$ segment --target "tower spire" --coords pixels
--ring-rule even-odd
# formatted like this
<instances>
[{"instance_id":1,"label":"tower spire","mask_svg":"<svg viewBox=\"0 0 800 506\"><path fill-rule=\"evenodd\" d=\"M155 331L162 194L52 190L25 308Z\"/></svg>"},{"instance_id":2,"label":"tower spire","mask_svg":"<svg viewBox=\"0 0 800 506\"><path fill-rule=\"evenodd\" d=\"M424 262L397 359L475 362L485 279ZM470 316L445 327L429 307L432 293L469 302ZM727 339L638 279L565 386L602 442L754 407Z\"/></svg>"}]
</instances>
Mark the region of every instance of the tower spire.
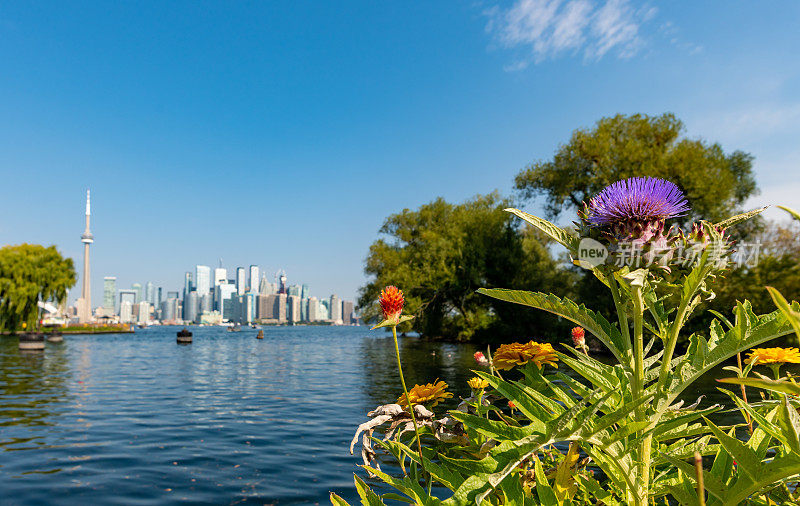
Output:
<instances>
[{"instance_id":1,"label":"tower spire","mask_svg":"<svg viewBox=\"0 0 800 506\"><path fill-rule=\"evenodd\" d=\"M83 275L81 297L78 302L79 315L79 323L85 323L91 321L92 317L91 306L91 294L89 250L90 246L93 242L93 236L90 230L90 190L87 188L86 199L85 226L84 232L81 236L81 241L84 245L84 270Z\"/></svg>"}]
</instances>

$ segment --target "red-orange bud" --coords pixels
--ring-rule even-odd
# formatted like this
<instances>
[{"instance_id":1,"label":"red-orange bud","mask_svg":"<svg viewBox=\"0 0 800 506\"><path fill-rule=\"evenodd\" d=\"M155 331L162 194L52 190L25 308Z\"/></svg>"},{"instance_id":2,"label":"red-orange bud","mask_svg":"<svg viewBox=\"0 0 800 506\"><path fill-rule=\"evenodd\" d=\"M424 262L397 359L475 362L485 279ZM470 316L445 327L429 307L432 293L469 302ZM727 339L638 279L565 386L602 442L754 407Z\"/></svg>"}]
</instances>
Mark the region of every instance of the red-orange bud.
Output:
<instances>
[{"instance_id":1,"label":"red-orange bud","mask_svg":"<svg viewBox=\"0 0 800 506\"><path fill-rule=\"evenodd\" d=\"M573 342L576 347L583 347L585 344L585 330L581 327L576 327L571 330L571 333Z\"/></svg>"},{"instance_id":2,"label":"red-orange bud","mask_svg":"<svg viewBox=\"0 0 800 506\"><path fill-rule=\"evenodd\" d=\"M404 300L403 291L394 286L387 286L381 293L379 300L383 314L385 320L395 320L399 318L403 308Z\"/></svg>"}]
</instances>

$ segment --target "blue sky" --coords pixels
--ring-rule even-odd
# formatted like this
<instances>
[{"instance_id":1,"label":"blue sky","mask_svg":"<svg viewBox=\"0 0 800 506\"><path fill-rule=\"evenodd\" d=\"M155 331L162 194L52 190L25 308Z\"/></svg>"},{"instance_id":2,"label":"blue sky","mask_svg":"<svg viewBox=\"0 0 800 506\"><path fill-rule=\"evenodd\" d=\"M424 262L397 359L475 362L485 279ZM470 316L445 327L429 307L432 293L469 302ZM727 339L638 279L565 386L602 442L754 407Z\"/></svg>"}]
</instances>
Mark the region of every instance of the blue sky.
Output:
<instances>
[{"instance_id":1,"label":"blue sky","mask_svg":"<svg viewBox=\"0 0 800 506\"><path fill-rule=\"evenodd\" d=\"M315 296L337 293L351 299L364 280L363 260L386 215L442 197L457 201L496 189L509 194L515 173L533 160L548 158L573 130L615 113L675 113L687 123L688 135L720 142L727 151L741 149L752 152L762 193L753 203L783 203L800 209L800 2L639 2L578 0L508 2L9 2L0 4L0 201L0 242L56 244L63 253L80 260L85 188L92 188L94 246L92 253L94 303L99 303L104 275L117 275L120 288L151 281L170 291L182 286L182 273L199 263L215 266L220 257L228 269L255 263L268 273L284 267L291 282L307 282Z\"/></svg>"}]
</instances>

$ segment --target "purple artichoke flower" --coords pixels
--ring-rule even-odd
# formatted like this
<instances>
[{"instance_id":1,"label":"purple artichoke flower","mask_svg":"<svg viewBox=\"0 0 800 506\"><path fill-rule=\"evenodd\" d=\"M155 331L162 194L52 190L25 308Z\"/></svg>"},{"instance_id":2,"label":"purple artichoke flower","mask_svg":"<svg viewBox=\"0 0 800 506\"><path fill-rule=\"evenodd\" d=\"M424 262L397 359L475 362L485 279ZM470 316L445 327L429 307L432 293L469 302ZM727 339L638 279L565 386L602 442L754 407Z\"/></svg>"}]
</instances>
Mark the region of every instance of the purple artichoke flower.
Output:
<instances>
[{"instance_id":1,"label":"purple artichoke flower","mask_svg":"<svg viewBox=\"0 0 800 506\"><path fill-rule=\"evenodd\" d=\"M582 214L585 221L592 227L608 227L617 239L624 240L647 241L655 236L660 236L664 229L664 219L683 216L690 209L683 193L674 183L659 178L644 177L625 179L612 184L607 187L589 201Z\"/></svg>"}]
</instances>

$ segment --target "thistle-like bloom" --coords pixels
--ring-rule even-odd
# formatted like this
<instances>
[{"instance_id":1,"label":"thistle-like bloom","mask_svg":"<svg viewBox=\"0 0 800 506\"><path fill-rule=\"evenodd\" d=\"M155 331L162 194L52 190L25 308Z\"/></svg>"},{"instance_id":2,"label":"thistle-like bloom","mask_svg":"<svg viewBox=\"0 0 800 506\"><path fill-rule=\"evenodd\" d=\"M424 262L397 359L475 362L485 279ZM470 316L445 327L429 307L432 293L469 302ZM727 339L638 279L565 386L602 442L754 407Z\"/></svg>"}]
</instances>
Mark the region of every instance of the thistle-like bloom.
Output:
<instances>
[{"instance_id":1,"label":"thistle-like bloom","mask_svg":"<svg viewBox=\"0 0 800 506\"><path fill-rule=\"evenodd\" d=\"M588 208L588 221L595 226L603 226L628 221L646 222L665 219L684 215L689 209L688 203L683 193L674 183L661 179L650 177L624 179L610 185L589 201Z\"/></svg>"},{"instance_id":2,"label":"thistle-like bloom","mask_svg":"<svg viewBox=\"0 0 800 506\"><path fill-rule=\"evenodd\" d=\"M477 363L482 366L486 366L490 364L488 360L482 352L478 351L474 353L474 358Z\"/></svg>"},{"instance_id":3,"label":"thistle-like bloom","mask_svg":"<svg viewBox=\"0 0 800 506\"><path fill-rule=\"evenodd\" d=\"M412 405L423 404L433 408L435 406L444 399L452 398L453 394L445 391L449 385L443 381L422 385L415 385L408 393L409 399ZM407 407L407 403L404 394L398 398L397 404Z\"/></svg>"},{"instance_id":4,"label":"thistle-like bloom","mask_svg":"<svg viewBox=\"0 0 800 506\"><path fill-rule=\"evenodd\" d=\"M494 354L493 361L495 368L502 370L508 370L532 361L540 370L545 363L557 367L558 358L551 344L547 343L538 343L531 341L524 344L517 343L505 344L501 345Z\"/></svg>"},{"instance_id":5,"label":"thistle-like bloom","mask_svg":"<svg viewBox=\"0 0 800 506\"><path fill-rule=\"evenodd\" d=\"M746 360L747 364L755 362L755 365L784 364L782 363L800 363L800 350L797 348L754 348L750 353Z\"/></svg>"},{"instance_id":6,"label":"thistle-like bloom","mask_svg":"<svg viewBox=\"0 0 800 506\"><path fill-rule=\"evenodd\" d=\"M403 291L394 286L387 286L381 293L379 300L383 315L384 320L397 320L402 312L404 301Z\"/></svg>"},{"instance_id":7,"label":"thistle-like bloom","mask_svg":"<svg viewBox=\"0 0 800 506\"><path fill-rule=\"evenodd\" d=\"M476 376L467 381L468 386L474 391L478 391L483 390L489 387L489 382L483 379Z\"/></svg>"},{"instance_id":8,"label":"thistle-like bloom","mask_svg":"<svg viewBox=\"0 0 800 506\"><path fill-rule=\"evenodd\" d=\"M661 179L649 177L625 179L612 184L590 199L582 214L583 219L592 227L608 227L618 239L648 240L663 233L665 219L681 216L690 210L683 192L674 183Z\"/></svg>"},{"instance_id":9,"label":"thistle-like bloom","mask_svg":"<svg viewBox=\"0 0 800 506\"><path fill-rule=\"evenodd\" d=\"M581 348L585 346L585 330L581 327L575 327L571 330L571 334L574 346Z\"/></svg>"}]
</instances>

